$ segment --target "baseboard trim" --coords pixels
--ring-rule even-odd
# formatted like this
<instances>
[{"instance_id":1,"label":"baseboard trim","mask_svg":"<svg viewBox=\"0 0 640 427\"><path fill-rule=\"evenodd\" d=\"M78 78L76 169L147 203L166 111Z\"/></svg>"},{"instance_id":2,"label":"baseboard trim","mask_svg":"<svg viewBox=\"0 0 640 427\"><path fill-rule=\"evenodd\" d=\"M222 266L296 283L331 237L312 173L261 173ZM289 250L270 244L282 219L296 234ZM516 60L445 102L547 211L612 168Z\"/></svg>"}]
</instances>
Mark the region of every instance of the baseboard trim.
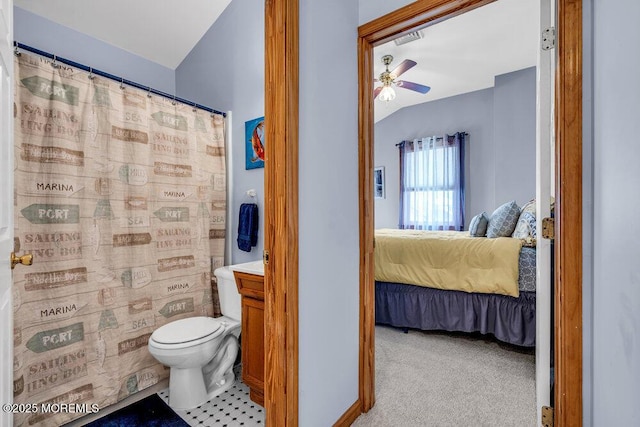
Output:
<instances>
[{"instance_id":1,"label":"baseboard trim","mask_svg":"<svg viewBox=\"0 0 640 427\"><path fill-rule=\"evenodd\" d=\"M351 425L359 416L362 412L361 411L361 403L360 398L354 402L354 404L334 423L333 427L347 427Z\"/></svg>"}]
</instances>

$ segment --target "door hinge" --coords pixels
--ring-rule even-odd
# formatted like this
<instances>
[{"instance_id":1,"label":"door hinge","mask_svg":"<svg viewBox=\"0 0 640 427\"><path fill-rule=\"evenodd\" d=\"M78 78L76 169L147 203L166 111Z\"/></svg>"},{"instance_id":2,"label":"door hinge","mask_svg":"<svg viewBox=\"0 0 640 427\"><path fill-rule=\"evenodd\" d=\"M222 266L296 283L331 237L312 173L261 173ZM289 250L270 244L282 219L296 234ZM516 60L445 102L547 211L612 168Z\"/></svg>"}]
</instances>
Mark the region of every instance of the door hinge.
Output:
<instances>
[{"instance_id":1,"label":"door hinge","mask_svg":"<svg viewBox=\"0 0 640 427\"><path fill-rule=\"evenodd\" d=\"M542 219L542 237L546 239L553 240L555 235L555 223L554 218L550 218L548 217Z\"/></svg>"},{"instance_id":2,"label":"door hinge","mask_svg":"<svg viewBox=\"0 0 640 427\"><path fill-rule=\"evenodd\" d=\"M269 263L269 251L265 250L263 250L263 263L264 265L268 265Z\"/></svg>"},{"instance_id":3,"label":"door hinge","mask_svg":"<svg viewBox=\"0 0 640 427\"><path fill-rule=\"evenodd\" d=\"M542 427L553 427L554 410L553 407L546 406L542 406Z\"/></svg>"},{"instance_id":4,"label":"door hinge","mask_svg":"<svg viewBox=\"0 0 640 427\"><path fill-rule=\"evenodd\" d=\"M555 48L556 35L555 34L555 27L548 27L542 31L541 36L541 49L547 51Z\"/></svg>"}]
</instances>

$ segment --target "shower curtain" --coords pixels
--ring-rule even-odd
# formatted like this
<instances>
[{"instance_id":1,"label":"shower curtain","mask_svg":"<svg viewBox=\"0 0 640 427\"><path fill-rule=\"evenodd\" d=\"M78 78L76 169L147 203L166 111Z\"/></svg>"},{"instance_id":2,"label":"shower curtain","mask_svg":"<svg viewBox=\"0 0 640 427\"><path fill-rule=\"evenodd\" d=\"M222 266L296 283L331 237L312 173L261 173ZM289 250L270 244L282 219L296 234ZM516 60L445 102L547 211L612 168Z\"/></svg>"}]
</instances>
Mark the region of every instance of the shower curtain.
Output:
<instances>
[{"instance_id":1,"label":"shower curtain","mask_svg":"<svg viewBox=\"0 0 640 427\"><path fill-rule=\"evenodd\" d=\"M97 409L113 404L168 377L169 370L155 361L146 348L152 331L170 321L198 315L220 315L212 270L224 264L226 201L224 118L70 67L53 64L51 60L22 53L16 59L15 104L15 252L33 253L33 266L14 269L14 402L29 404L74 404L73 408L57 413L35 413L15 414L15 425L59 425Z\"/></svg>"}]
</instances>

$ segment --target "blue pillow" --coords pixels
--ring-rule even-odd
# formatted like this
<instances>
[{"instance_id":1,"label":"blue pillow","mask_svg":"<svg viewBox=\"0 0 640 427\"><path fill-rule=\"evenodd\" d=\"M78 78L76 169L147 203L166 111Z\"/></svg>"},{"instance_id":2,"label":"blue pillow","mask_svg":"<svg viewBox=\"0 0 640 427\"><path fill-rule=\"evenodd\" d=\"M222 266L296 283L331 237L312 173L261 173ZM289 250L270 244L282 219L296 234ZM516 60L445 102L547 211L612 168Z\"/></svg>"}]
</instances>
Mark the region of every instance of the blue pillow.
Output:
<instances>
[{"instance_id":1,"label":"blue pillow","mask_svg":"<svg viewBox=\"0 0 640 427\"><path fill-rule=\"evenodd\" d=\"M490 218L487 230L487 237L491 238L504 237L511 237L518 221L520 213L520 209L514 200L504 204L497 208L493 213Z\"/></svg>"},{"instance_id":2,"label":"blue pillow","mask_svg":"<svg viewBox=\"0 0 640 427\"><path fill-rule=\"evenodd\" d=\"M487 226L489 221L489 217L487 216L486 212L481 212L483 213L477 215L473 217L470 223L469 231L471 236L476 237L482 237L486 236Z\"/></svg>"}]
</instances>

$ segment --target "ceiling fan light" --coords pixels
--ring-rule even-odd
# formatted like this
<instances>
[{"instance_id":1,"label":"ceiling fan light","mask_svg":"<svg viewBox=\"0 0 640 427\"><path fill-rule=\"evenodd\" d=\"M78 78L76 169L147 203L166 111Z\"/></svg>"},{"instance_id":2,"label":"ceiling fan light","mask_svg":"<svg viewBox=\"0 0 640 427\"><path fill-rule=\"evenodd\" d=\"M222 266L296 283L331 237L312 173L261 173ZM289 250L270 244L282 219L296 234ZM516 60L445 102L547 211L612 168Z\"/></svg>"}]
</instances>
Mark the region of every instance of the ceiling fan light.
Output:
<instances>
[{"instance_id":1,"label":"ceiling fan light","mask_svg":"<svg viewBox=\"0 0 640 427\"><path fill-rule=\"evenodd\" d=\"M396 94L394 90L391 86L384 86L379 95L378 98L383 101L388 102L396 98Z\"/></svg>"}]
</instances>

